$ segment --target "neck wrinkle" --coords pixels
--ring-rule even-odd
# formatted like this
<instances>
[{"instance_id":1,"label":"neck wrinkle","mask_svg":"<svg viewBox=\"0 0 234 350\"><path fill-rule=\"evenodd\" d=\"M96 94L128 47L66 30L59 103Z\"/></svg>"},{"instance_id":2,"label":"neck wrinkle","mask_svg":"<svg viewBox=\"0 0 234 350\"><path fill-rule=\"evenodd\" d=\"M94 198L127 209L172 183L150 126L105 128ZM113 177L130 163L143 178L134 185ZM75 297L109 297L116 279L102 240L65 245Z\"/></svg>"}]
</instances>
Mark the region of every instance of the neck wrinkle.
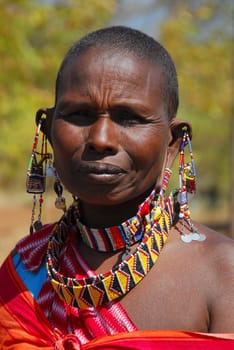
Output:
<instances>
[{"instance_id":1,"label":"neck wrinkle","mask_svg":"<svg viewBox=\"0 0 234 350\"><path fill-rule=\"evenodd\" d=\"M80 221L85 225L89 227L96 228L102 228L120 225L123 222L136 215L139 205L144 202L145 199L149 196L153 189L152 187L141 195L126 202L115 205L100 206L87 203L83 201L79 200L79 207Z\"/></svg>"}]
</instances>

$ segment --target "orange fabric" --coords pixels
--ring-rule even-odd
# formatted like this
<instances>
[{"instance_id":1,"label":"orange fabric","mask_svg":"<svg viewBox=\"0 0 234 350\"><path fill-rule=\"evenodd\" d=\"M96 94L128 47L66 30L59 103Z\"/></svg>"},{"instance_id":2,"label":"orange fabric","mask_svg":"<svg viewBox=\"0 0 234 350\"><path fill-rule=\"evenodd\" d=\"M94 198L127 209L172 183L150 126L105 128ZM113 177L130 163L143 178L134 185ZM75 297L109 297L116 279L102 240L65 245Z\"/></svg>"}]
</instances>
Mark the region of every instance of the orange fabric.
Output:
<instances>
[{"instance_id":1,"label":"orange fabric","mask_svg":"<svg viewBox=\"0 0 234 350\"><path fill-rule=\"evenodd\" d=\"M171 331L138 331L110 336L100 338L90 342L84 346L85 350L137 350L179 350L183 349L196 350L234 350L234 334L209 334L192 332L182 331Z\"/></svg>"},{"instance_id":2,"label":"orange fabric","mask_svg":"<svg viewBox=\"0 0 234 350\"><path fill-rule=\"evenodd\" d=\"M7 308L2 305L0 307L0 313L1 317L0 322L0 348L3 350L11 349L18 350L34 350L38 349L51 350L52 348L51 340L47 341L44 339L37 337L33 334L27 332L26 327L20 324L18 320L13 318L10 312L8 312Z\"/></svg>"},{"instance_id":3,"label":"orange fabric","mask_svg":"<svg viewBox=\"0 0 234 350\"><path fill-rule=\"evenodd\" d=\"M8 257L4 264L4 268L2 268L0 277L4 284L8 288L1 288L0 297L0 341L1 349L12 349L16 350L29 349L52 349L52 345L55 340L55 336L51 329L47 320L33 299L30 293L25 288L22 282L19 278L13 267L11 257Z\"/></svg>"},{"instance_id":4,"label":"orange fabric","mask_svg":"<svg viewBox=\"0 0 234 350\"><path fill-rule=\"evenodd\" d=\"M179 350L183 349L194 350L228 350L234 349L234 334L209 334L181 331L137 331L101 337L82 345L77 337L73 334L69 334L64 336L56 330L52 330L48 321L31 295L26 289L13 267L11 257L9 257L0 271L0 279L5 282L1 284L0 293L0 350L7 350L91 350L149 350L153 349L162 350Z\"/></svg>"}]
</instances>

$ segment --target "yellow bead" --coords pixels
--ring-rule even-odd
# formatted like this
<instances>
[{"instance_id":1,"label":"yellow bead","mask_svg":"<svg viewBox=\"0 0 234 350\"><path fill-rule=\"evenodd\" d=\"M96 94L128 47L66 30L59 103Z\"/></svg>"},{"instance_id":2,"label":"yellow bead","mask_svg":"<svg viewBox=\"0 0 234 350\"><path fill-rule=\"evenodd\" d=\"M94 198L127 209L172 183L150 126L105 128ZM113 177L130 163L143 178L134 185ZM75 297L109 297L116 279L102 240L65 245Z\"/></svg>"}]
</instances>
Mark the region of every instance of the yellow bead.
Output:
<instances>
[{"instance_id":1,"label":"yellow bead","mask_svg":"<svg viewBox=\"0 0 234 350\"><path fill-rule=\"evenodd\" d=\"M148 223L145 227L146 232L147 232L151 229L151 225L149 224Z\"/></svg>"},{"instance_id":2,"label":"yellow bead","mask_svg":"<svg viewBox=\"0 0 234 350\"><path fill-rule=\"evenodd\" d=\"M160 207L157 207L155 210L154 215L154 219L155 221L159 219L161 215L161 211Z\"/></svg>"}]
</instances>

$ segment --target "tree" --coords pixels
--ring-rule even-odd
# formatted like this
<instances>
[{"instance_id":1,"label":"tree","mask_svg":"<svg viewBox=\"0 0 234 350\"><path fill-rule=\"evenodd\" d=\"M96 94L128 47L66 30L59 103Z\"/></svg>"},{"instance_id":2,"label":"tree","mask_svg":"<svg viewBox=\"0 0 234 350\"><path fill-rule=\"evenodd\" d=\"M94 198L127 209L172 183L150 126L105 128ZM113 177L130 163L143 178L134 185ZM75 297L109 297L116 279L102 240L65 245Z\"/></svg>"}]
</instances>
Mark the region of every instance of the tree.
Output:
<instances>
[{"instance_id":1,"label":"tree","mask_svg":"<svg viewBox=\"0 0 234 350\"><path fill-rule=\"evenodd\" d=\"M193 141L197 166L199 170L199 182L200 194L205 194L208 199L208 206L222 208L223 202L230 202L231 169L230 164L230 135L233 107L233 76L232 61L233 45L231 15L233 8L233 3L229 1L205 1L195 2L194 1L167 1L170 17L162 27L162 39L175 61L179 78L181 102L179 117L191 120L195 131Z\"/></svg>"},{"instance_id":2,"label":"tree","mask_svg":"<svg viewBox=\"0 0 234 350\"><path fill-rule=\"evenodd\" d=\"M40 107L53 105L54 82L59 65L64 55L71 44L84 34L104 25L108 20L115 8L115 0L94 0L84 1L80 0L56 1L0 0L0 39L1 68L0 87L1 111L0 116L0 158L1 166L0 181L1 187L15 186L19 181L21 187L32 143L34 127L34 117L36 109Z\"/></svg>"}]
</instances>

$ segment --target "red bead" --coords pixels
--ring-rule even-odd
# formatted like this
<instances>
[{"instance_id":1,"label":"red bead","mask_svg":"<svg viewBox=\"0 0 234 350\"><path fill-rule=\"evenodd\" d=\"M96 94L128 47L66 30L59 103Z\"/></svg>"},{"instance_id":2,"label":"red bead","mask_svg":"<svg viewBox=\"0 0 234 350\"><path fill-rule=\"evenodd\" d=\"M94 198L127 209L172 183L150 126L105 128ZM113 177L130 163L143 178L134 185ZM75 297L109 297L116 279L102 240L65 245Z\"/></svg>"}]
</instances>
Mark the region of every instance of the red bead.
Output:
<instances>
[{"instance_id":1,"label":"red bead","mask_svg":"<svg viewBox=\"0 0 234 350\"><path fill-rule=\"evenodd\" d=\"M145 215L149 214L150 210L149 204L145 202L142 206L140 210L140 212L142 216L147 216Z\"/></svg>"}]
</instances>

